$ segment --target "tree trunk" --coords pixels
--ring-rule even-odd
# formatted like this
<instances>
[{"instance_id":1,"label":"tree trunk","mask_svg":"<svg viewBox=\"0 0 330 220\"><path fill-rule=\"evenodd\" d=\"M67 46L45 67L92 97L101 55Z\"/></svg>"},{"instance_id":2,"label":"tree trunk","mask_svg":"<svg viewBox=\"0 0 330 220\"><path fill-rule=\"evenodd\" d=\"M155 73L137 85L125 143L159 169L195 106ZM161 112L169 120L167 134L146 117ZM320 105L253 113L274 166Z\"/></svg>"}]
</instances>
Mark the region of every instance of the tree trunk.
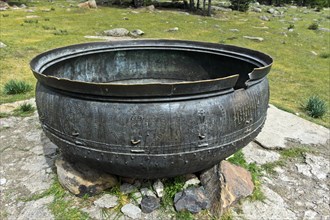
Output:
<instances>
[{"instance_id":1,"label":"tree trunk","mask_svg":"<svg viewBox=\"0 0 330 220\"><path fill-rule=\"evenodd\" d=\"M207 12L208 16L211 16L211 0L208 0L208 14Z\"/></svg>"}]
</instances>

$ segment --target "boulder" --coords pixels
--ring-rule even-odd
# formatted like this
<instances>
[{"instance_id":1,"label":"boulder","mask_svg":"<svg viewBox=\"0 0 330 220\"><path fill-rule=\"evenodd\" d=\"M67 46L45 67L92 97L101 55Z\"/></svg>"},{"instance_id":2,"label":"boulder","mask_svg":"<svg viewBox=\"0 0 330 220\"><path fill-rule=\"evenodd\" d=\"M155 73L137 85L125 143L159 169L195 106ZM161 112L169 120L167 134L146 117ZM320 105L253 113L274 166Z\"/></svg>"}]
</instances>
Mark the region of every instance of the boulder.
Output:
<instances>
[{"instance_id":1,"label":"boulder","mask_svg":"<svg viewBox=\"0 0 330 220\"><path fill-rule=\"evenodd\" d=\"M259 17L259 18L264 21L270 21L270 18L268 16L264 15L262 16Z\"/></svg>"},{"instance_id":2,"label":"boulder","mask_svg":"<svg viewBox=\"0 0 330 220\"><path fill-rule=\"evenodd\" d=\"M78 6L80 8L97 8L97 5L95 0L91 0L81 3L79 3Z\"/></svg>"},{"instance_id":3,"label":"boulder","mask_svg":"<svg viewBox=\"0 0 330 220\"><path fill-rule=\"evenodd\" d=\"M130 33L129 34L134 37L138 37L144 35L144 32L143 31L139 29L137 29L130 31Z\"/></svg>"},{"instance_id":4,"label":"boulder","mask_svg":"<svg viewBox=\"0 0 330 220\"><path fill-rule=\"evenodd\" d=\"M61 185L66 189L75 195L82 196L86 194L90 195L94 195L99 193L108 188L110 188L118 184L117 178L111 175L95 169L91 168L84 164L80 163L72 163L59 157L55 163L57 170L58 179Z\"/></svg>"},{"instance_id":5,"label":"boulder","mask_svg":"<svg viewBox=\"0 0 330 220\"><path fill-rule=\"evenodd\" d=\"M123 28L115 28L113 29L104 31L104 33L106 36L121 37L126 36L130 33L129 32L127 29Z\"/></svg>"},{"instance_id":6,"label":"boulder","mask_svg":"<svg viewBox=\"0 0 330 220\"><path fill-rule=\"evenodd\" d=\"M182 192L177 193L174 198L175 206L176 211L188 211L195 214L200 212L201 210L210 208L210 202L203 188L199 188L189 187L191 188L186 189Z\"/></svg>"},{"instance_id":7,"label":"boulder","mask_svg":"<svg viewBox=\"0 0 330 220\"><path fill-rule=\"evenodd\" d=\"M141 205L142 212L146 213L150 213L159 208L160 206L160 201L159 199L152 196L146 196L142 198Z\"/></svg>"},{"instance_id":8,"label":"boulder","mask_svg":"<svg viewBox=\"0 0 330 220\"><path fill-rule=\"evenodd\" d=\"M220 164L220 172L221 194L221 203L224 210L231 206L232 204L236 204L239 200L248 196L253 193L254 186L251 175L248 171L241 167L234 165L227 161L222 161Z\"/></svg>"}]
</instances>

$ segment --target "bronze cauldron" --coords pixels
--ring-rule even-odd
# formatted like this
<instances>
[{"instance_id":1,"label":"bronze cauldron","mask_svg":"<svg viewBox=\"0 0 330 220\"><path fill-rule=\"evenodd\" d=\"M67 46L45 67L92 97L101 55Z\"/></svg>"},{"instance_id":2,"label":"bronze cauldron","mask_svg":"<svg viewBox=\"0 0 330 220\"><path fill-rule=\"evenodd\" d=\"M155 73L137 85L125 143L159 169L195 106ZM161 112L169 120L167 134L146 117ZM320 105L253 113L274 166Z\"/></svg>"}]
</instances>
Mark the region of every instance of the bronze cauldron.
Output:
<instances>
[{"instance_id":1,"label":"bronze cauldron","mask_svg":"<svg viewBox=\"0 0 330 220\"><path fill-rule=\"evenodd\" d=\"M55 49L39 55L31 61L31 68L38 81L36 91L36 99L39 116L44 132L60 149L65 158L74 161L81 161L121 176L144 178L152 178L167 177L196 172L210 167L232 154L255 138L264 124L269 98L269 88L266 76L269 72L272 64L272 58L260 52L238 47L211 43L171 40L132 40L130 41L104 42L81 44Z\"/></svg>"}]
</instances>

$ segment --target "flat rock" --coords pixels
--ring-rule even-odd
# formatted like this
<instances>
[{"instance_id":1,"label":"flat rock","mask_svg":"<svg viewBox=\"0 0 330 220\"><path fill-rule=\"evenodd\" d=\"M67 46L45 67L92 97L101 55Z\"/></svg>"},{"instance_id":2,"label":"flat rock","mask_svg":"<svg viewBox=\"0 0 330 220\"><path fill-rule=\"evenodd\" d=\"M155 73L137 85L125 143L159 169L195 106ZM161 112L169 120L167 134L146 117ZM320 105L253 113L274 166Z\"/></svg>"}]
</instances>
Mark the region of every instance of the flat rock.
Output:
<instances>
[{"instance_id":1,"label":"flat rock","mask_svg":"<svg viewBox=\"0 0 330 220\"><path fill-rule=\"evenodd\" d=\"M267 187L262 186L261 190L262 190L267 199L263 202L260 201L252 202L248 200L244 200L241 206L243 214L233 213L235 219L255 219L257 215L259 220L280 219L297 219L295 213L290 210L287 204L281 196L272 190Z\"/></svg>"},{"instance_id":2,"label":"flat rock","mask_svg":"<svg viewBox=\"0 0 330 220\"><path fill-rule=\"evenodd\" d=\"M264 40L265 39L261 37L247 36L243 36L243 38L258 42L263 42Z\"/></svg>"},{"instance_id":3,"label":"flat rock","mask_svg":"<svg viewBox=\"0 0 330 220\"><path fill-rule=\"evenodd\" d=\"M312 176L308 174L310 173L309 172L316 178L314 179L322 180L326 179L329 174L330 177L330 162L326 159L320 156L317 156L310 154L307 153L305 156L305 160L306 164L303 164L305 169L301 169L304 171L300 173L302 173L307 176ZM298 171L299 173L299 169L298 167Z\"/></svg>"},{"instance_id":4,"label":"flat rock","mask_svg":"<svg viewBox=\"0 0 330 220\"><path fill-rule=\"evenodd\" d=\"M330 32L330 29L328 28L318 28L319 31L328 32Z\"/></svg>"},{"instance_id":5,"label":"flat rock","mask_svg":"<svg viewBox=\"0 0 330 220\"><path fill-rule=\"evenodd\" d=\"M142 212L146 213L150 213L152 212L160 207L160 201L159 199L152 196L146 196L142 198L141 204L141 208Z\"/></svg>"},{"instance_id":6,"label":"flat rock","mask_svg":"<svg viewBox=\"0 0 330 220\"><path fill-rule=\"evenodd\" d=\"M283 149L288 148L287 140L294 140L306 145L311 144L319 145L317 144L325 145L330 137L330 131L326 128L308 121L290 113L281 110L271 105L268 109L266 122L261 132L255 139L258 144L265 148L270 149Z\"/></svg>"},{"instance_id":7,"label":"flat rock","mask_svg":"<svg viewBox=\"0 0 330 220\"><path fill-rule=\"evenodd\" d=\"M98 206L100 208L112 208L118 205L118 197L114 196L115 195L106 194L104 195L95 201L94 200L94 205Z\"/></svg>"},{"instance_id":8,"label":"flat rock","mask_svg":"<svg viewBox=\"0 0 330 220\"><path fill-rule=\"evenodd\" d=\"M222 208L225 209L236 203L241 199L246 197L252 194L254 188L254 184L253 184L251 175L248 171L241 167L234 165L227 161L222 161L220 164L220 170L221 176L220 174L221 190L221 200Z\"/></svg>"},{"instance_id":9,"label":"flat rock","mask_svg":"<svg viewBox=\"0 0 330 220\"><path fill-rule=\"evenodd\" d=\"M268 13L273 14L277 11L276 10L272 8L269 8L267 11Z\"/></svg>"},{"instance_id":10,"label":"flat rock","mask_svg":"<svg viewBox=\"0 0 330 220\"><path fill-rule=\"evenodd\" d=\"M201 188L196 188L193 187L186 189L182 192L177 193L175 196L174 203L175 201L175 207L176 211L185 211L185 210L195 214L200 212L201 210L210 208L210 202L206 195L205 191Z\"/></svg>"},{"instance_id":11,"label":"flat rock","mask_svg":"<svg viewBox=\"0 0 330 220\"><path fill-rule=\"evenodd\" d=\"M133 219L139 219L141 216L141 209L138 207L130 203L125 205L121 208L121 212L125 215Z\"/></svg>"},{"instance_id":12,"label":"flat rock","mask_svg":"<svg viewBox=\"0 0 330 220\"><path fill-rule=\"evenodd\" d=\"M117 178L111 175L98 170L93 169L82 163L78 163L74 164L60 158L58 158L55 163L57 170L58 178L61 185L72 193L78 196L82 196L86 194L90 195L94 195L99 193L106 189L114 186L118 184Z\"/></svg>"},{"instance_id":13,"label":"flat rock","mask_svg":"<svg viewBox=\"0 0 330 220\"><path fill-rule=\"evenodd\" d=\"M30 220L39 219L44 219L51 220L55 218L48 208L48 205L54 200L54 196L49 196L34 201L30 201L26 203L17 220L21 220L32 219Z\"/></svg>"},{"instance_id":14,"label":"flat rock","mask_svg":"<svg viewBox=\"0 0 330 220\"><path fill-rule=\"evenodd\" d=\"M252 142L242 149L245 159L248 163L255 163L260 165L272 162L274 162L280 159L280 155L278 152L266 150L255 143L253 142Z\"/></svg>"},{"instance_id":15,"label":"flat rock","mask_svg":"<svg viewBox=\"0 0 330 220\"><path fill-rule=\"evenodd\" d=\"M113 29L104 31L104 33L106 36L119 37L123 37L128 35L129 33L129 32L127 29L123 28L115 28Z\"/></svg>"}]
</instances>

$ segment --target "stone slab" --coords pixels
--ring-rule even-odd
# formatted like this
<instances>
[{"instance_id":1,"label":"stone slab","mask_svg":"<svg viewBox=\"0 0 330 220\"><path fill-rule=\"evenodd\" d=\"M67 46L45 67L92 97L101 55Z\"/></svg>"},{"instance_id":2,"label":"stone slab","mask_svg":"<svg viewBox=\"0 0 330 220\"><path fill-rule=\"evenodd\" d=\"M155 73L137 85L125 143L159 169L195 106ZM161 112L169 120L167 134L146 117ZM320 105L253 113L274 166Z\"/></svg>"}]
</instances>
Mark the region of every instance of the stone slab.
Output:
<instances>
[{"instance_id":1,"label":"stone slab","mask_svg":"<svg viewBox=\"0 0 330 220\"><path fill-rule=\"evenodd\" d=\"M312 144L319 145L317 144L326 145L330 138L330 130L322 126L315 124L290 113L281 110L277 108L270 104L267 114L267 118L264 126L260 134L255 139L258 144L265 148L270 149L283 149L288 148L287 141L290 140L294 140L307 145Z\"/></svg>"},{"instance_id":2,"label":"stone slab","mask_svg":"<svg viewBox=\"0 0 330 220\"><path fill-rule=\"evenodd\" d=\"M259 165L260 165L276 161L280 159L280 154L277 152L264 149L253 142L252 142L242 149L242 151L244 155L245 160L249 163L255 163Z\"/></svg>"}]
</instances>

